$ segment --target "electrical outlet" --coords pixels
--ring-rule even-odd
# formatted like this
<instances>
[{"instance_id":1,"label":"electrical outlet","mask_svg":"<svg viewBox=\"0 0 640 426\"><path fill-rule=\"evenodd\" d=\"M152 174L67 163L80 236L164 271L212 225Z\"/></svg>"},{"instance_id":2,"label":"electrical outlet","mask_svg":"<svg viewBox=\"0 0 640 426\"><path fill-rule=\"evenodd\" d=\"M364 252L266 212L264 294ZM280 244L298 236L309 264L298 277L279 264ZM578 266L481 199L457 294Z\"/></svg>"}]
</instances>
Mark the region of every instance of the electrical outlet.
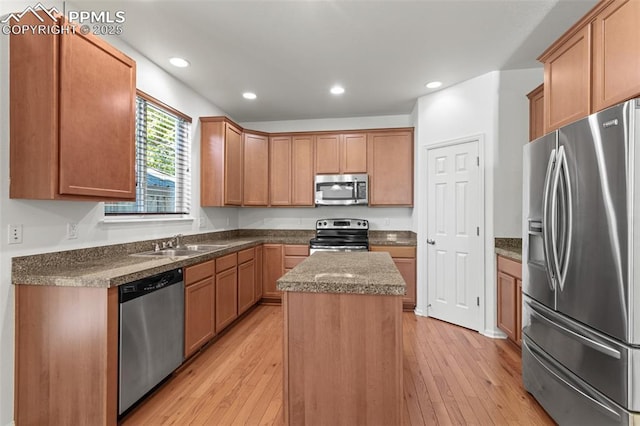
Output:
<instances>
[{"instance_id":1,"label":"electrical outlet","mask_svg":"<svg viewBox=\"0 0 640 426\"><path fill-rule=\"evenodd\" d=\"M79 231L78 230L78 224L76 223L68 223L67 226L67 239L77 239Z\"/></svg>"},{"instance_id":2,"label":"electrical outlet","mask_svg":"<svg viewBox=\"0 0 640 426\"><path fill-rule=\"evenodd\" d=\"M200 216L199 219L199 228L206 228L207 224L207 221L205 216Z\"/></svg>"},{"instance_id":3,"label":"electrical outlet","mask_svg":"<svg viewBox=\"0 0 640 426\"><path fill-rule=\"evenodd\" d=\"M384 225L386 226L390 225L390 219L388 218L384 218Z\"/></svg>"},{"instance_id":4,"label":"electrical outlet","mask_svg":"<svg viewBox=\"0 0 640 426\"><path fill-rule=\"evenodd\" d=\"M21 224L17 225L13 225L9 224L8 227L8 244L22 244L22 237L23 225Z\"/></svg>"}]
</instances>

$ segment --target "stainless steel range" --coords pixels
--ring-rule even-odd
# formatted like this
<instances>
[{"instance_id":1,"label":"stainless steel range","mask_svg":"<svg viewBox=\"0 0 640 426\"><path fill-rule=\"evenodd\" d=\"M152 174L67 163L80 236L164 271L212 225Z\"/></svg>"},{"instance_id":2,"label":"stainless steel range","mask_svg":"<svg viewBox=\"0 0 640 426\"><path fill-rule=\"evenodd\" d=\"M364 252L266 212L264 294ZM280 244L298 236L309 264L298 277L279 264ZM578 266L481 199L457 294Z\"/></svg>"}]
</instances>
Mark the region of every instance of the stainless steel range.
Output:
<instances>
[{"instance_id":1,"label":"stainless steel range","mask_svg":"<svg viewBox=\"0 0 640 426\"><path fill-rule=\"evenodd\" d=\"M334 218L332 219L321 219L316 222L316 236L310 240L310 254L320 251L369 251L369 240L368 236L369 224L365 219Z\"/></svg>"}]
</instances>

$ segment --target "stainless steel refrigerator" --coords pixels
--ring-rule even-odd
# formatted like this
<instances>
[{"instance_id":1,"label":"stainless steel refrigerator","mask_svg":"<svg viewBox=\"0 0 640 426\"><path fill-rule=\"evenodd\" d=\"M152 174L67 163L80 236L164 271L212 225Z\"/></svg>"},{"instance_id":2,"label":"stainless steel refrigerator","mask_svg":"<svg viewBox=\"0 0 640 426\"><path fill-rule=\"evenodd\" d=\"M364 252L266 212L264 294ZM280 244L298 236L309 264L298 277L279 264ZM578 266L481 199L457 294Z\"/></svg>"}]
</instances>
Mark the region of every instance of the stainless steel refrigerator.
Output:
<instances>
[{"instance_id":1,"label":"stainless steel refrigerator","mask_svg":"<svg viewBox=\"0 0 640 426\"><path fill-rule=\"evenodd\" d=\"M524 149L523 246L523 306L522 369L524 386L559 424L602 425L640 423L640 98L610 108L566 126L527 145Z\"/></svg>"}]
</instances>

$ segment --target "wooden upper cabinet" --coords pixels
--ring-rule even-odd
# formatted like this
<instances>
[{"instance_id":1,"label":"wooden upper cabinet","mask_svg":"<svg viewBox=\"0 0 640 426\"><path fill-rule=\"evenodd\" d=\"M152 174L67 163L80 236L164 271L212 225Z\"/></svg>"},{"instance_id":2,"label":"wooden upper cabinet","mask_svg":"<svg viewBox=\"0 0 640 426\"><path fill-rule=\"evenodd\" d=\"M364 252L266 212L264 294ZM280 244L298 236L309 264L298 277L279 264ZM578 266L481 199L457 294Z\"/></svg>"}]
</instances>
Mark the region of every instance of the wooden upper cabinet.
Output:
<instances>
[{"instance_id":1,"label":"wooden upper cabinet","mask_svg":"<svg viewBox=\"0 0 640 426\"><path fill-rule=\"evenodd\" d=\"M242 184L243 172L242 147L243 143L242 130L229 121L224 117L201 117L201 206L217 206L234 205L238 206L242 204Z\"/></svg>"},{"instance_id":2,"label":"wooden upper cabinet","mask_svg":"<svg viewBox=\"0 0 640 426\"><path fill-rule=\"evenodd\" d=\"M360 133L356 134L346 134L342 135L340 172L346 174L367 173L367 137L365 133Z\"/></svg>"},{"instance_id":3,"label":"wooden upper cabinet","mask_svg":"<svg viewBox=\"0 0 640 426\"><path fill-rule=\"evenodd\" d=\"M368 133L367 141L369 184L369 206L413 206L413 155L414 149L413 130L391 130Z\"/></svg>"},{"instance_id":4,"label":"wooden upper cabinet","mask_svg":"<svg viewBox=\"0 0 640 426\"><path fill-rule=\"evenodd\" d=\"M225 152L224 185L225 205L242 205L243 182L242 135L242 131L238 128L227 122L225 125Z\"/></svg>"},{"instance_id":5,"label":"wooden upper cabinet","mask_svg":"<svg viewBox=\"0 0 640 426\"><path fill-rule=\"evenodd\" d=\"M543 84L541 84L527 95L529 102L529 112L530 116L529 123L529 140L532 141L544 135L544 89Z\"/></svg>"},{"instance_id":6,"label":"wooden upper cabinet","mask_svg":"<svg viewBox=\"0 0 640 426\"><path fill-rule=\"evenodd\" d=\"M341 145L341 134L320 134L316 136L316 145L315 170L317 174L340 174L340 161L341 153L340 149Z\"/></svg>"},{"instance_id":7,"label":"wooden upper cabinet","mask_svg":"<svg viewBox=\"0 0 640 426\"><path fill-rule=\"evenodd\" d=\"M639 95L640 91L640 1L634 0L615 0L597 14L592 24L593 30L593 112L598 111Z\"/></svg>"},{"instance_id":8,"label":"wooden upper cabinet","mask_svg":"<svg viewBox=\"0 0 640 426\"><path fill-rule=\"evenodd\" d=\"M243 192L243 205L250 206L267 206L269 202L269 148L268 137L264 135L244 133L244 142L243 167L244 171Z\"/></svg>"},{"instance_id":9,"label":"wooden upper cabinet","mask_svg":"<svg viewBox=\"0 0 640 426\"><path fill-rule=\"evenodd\" d=\"M317 174L342 174L367 173L367 138L366 133L350 133L346 134L322 134L316 135L316 142L315 165Z\"/></svg>"},{"instance_id":10,"label":"wooden upper cabinet","mask_svg":"<svg viewBox=\"0 0 640 426\"><path fill-rule=\"evenodd\" d=\"M291 205L296 206L314 206L314 136L310 135L304 136L293 136L291 147Z\"/></svg>"},{"instance_id":11,"label":"wooden upper cabinet","mask_svg":"<svg viewBox=\"0 0 640 426\"><path fill-rule=\"evenodd\" d=\"M586 116L590 113L591 87L591 26L587 25L579 29L571 36L545 52L540 59L544 64L544 109L545 113L544 128L545 134L571 122Z\"/></svg>"},{"instance_id":12,"label":"wooden upper cabinet","mask_svg":"<svg viewBox=\"0 0 640 426\"><path fill-rule=\"evenodd\" d=\"M270 206L314 206L313 190L314 178L314 135L296 135L294 136L276 136L270 138L270 173Z\"/></svg>"},{"instance_id":13,"label":"wooden upper cabinet","mask_svg":"<svg viewBox=\"0 0 640 426\"><path fill-rule=\"evenodd\" d=\"M287 206L291 204L291 163L290 158L291 154L291 136L278 136L270 138L269 147L270 152L269 159L269 179L270 205L275 206Z\"/></svg>"},{"instance_id":14,"label":"wooden upper cabinet","mask_svg":"<svg viewBox=\"0 0 640 426\"><path fill-rule=\"evenodd\" d=\"M16 198L112 201L135 199L135 119L136 65L133 60L99 38L91 35L83 35L79 32L68 34L33 34L10 35L10 198ZM32 13L21 18L21 24L42 24Z\"/></svg>"}]
</instances>

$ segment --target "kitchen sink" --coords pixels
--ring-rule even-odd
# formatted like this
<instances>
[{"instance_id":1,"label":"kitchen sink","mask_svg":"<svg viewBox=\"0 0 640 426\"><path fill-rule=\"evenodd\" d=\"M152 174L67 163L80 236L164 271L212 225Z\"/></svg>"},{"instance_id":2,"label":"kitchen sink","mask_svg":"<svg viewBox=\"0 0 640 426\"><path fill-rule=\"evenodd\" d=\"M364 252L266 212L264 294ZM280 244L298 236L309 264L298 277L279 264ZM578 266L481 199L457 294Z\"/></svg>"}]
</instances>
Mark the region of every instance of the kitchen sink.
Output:
<instances>
[{"instance_id":1,"label":"kitchen sink","mask_svg":"<svg viewBox=\"0 0 640 426\"><path fill-rule=\"evenodd\" d=\"M189 244L185 246L188 250L209 251L217 250L220 249L225 248L229 245L204 244Z\"/></svg>"},{"instance_id":2,"label":"kitchen sink","mask_svg":"<svg viewBox=\"0 0 640 426\"><path fill-rule=\"evenodd\" d=\"M132 254L132 256L151 257L167 257L171 258L184 257L188 257L202 254L227 247L227 245L201 244L191 244L177 248L169 248Z\"/></svg>"}]
</instances>

